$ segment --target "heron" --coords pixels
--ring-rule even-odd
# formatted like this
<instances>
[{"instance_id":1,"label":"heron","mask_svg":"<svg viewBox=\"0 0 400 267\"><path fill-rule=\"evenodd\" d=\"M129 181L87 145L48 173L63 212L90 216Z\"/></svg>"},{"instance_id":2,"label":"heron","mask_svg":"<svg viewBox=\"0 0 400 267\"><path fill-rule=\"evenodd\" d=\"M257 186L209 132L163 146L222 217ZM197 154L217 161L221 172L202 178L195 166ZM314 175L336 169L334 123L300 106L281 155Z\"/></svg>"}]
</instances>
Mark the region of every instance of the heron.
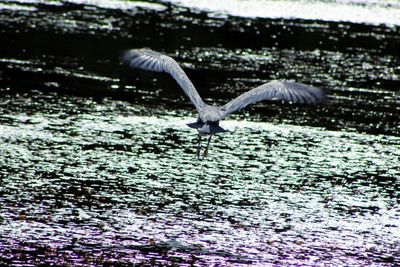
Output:
<instances>
[{"instance_id":1,"label":"heron","mask_svg":"<svg viewBox=\"0 0 400 267\"><path fill-rule=\"evenodd\" d=\"M203 101L193 84L179 64L171 57L148 48L141 48L139 49L131 49L123 51L120 58L121 62L130 67L150 71L168 73L173 77L193 104L198 114L198 118L196 122L186 124L191 128L196 129L198 133L198 143L196 153L197 158L200 159L201 142L203 136L208 136L207 144L202 157L204 159L208 154L211 138L216 134L226 132L218 123L232 113L240 110L251 104L258 102L267 100L274 101L276 100L302 104L321 104L326 98L326 94L322 89L301 83L294 82L273 80L263 84L240 95L229 102L222 106L215 106L207 104Z\"/></svg>"}]
</instances>

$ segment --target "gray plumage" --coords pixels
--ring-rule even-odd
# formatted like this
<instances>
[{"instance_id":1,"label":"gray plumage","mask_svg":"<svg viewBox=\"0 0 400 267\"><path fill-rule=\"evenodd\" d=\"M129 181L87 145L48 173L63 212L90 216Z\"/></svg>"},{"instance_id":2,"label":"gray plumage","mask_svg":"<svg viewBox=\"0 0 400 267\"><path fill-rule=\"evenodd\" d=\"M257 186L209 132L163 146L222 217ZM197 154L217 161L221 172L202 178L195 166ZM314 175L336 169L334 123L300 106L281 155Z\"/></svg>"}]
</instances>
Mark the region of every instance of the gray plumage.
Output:
<instances>
[{"instance_id":1,"label":"gray plumage","mask_svg":"<svg viewBox=\"0 0 400 267\"><path fill-rule=\"evenodd\" d=\"M195 106L198 112L200 112L202 106L206 105L205 104L196 90L194 86L187 76L183 70L174 59L170 57L149 49L132 49L124 52L121 58L122 62L132 67L150 71L161 72L165 72L171 75L177 82L191 101Z\"/></svg>"},{"instance_id":2,"label":"gray plumage","mask_svg":"<svg viewBox=\"0 0 400 267\"><path fill-rule=\"evenodd\" d=\"M194 86L183 70L173 58L155 51L148 49L132 49L124 51L121 57L121 61L131 67L150 71L163 72L169 73L177 82L194 105L199 115L197 122L188 124L189 127L197 129L200 135L210 135L205 153L207 155L208 146L212 135L216 133L226 131L219 126L219 121L223 119L232 113L242 109L251 104L262 101L269 100L281 100L294 103L307 104L318 104L322 102L326 99L326 95L321 89L300 83L273 81L263 84L241 95L224 105L219 107L209 105L204 103Z\"/></svg>"}]
</instances>

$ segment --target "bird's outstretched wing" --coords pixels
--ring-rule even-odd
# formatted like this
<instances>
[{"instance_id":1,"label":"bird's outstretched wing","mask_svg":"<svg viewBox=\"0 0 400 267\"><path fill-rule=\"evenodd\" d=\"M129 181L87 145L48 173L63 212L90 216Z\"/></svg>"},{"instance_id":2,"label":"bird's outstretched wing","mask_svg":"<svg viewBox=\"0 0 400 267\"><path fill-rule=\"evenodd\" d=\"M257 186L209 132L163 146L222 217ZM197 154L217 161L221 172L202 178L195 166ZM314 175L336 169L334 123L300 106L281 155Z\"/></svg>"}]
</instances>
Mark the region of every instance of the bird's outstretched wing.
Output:
<instances>
[{"instance_id":1,"label":"bird's outstretched wing","mask_svg":"<svg viewBox=\"0 0 400 267\"><path fill-rule=\"evenodd\" d=\"M168 56L152 50L144 48L140 49L132 49L124 51L121 55L121 59L122 63L126 64L132 67L150 71L160 72L164 72L168 73L173 77L183 90L190 99L198 111L204 104L200 96L196 90L194 86L187 76L183 70L174 59Z\"/></svg>"},{"instance_id":2,"label":"bird's outstretched wing","mask_svg":"<svg viewBox=\"0 0 400 267\"><path fill-rule=\"evenodd\" d=\"M249 91L241 95L224 105L222 108L225 117L229 114L242 109L247 106L254 103L265 100L282 100L291 102L295 103L308 104L317 104L322 102L326 99L326 95L321 89L300 83L288 82L271 81Z\"/></svg>"}]
</instances>

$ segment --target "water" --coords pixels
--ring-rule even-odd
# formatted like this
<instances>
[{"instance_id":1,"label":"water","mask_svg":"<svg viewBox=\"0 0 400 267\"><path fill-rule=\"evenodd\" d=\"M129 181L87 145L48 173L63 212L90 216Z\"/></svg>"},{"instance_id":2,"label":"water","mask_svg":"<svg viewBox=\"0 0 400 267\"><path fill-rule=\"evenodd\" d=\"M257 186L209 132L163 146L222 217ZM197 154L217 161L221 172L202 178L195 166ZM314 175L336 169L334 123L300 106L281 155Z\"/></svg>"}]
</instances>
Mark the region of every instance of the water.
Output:
<instances>
[{"instance_id":1,"label":"water","mask_svg":"<svg viewBox=\"0 0 400 267\"><path fill-rule=\"evenodd\" d=\"M215 16L224 16L229 15L254 18L278 18L316 20L331 22L348 22L366 24L376 24L374 25L384 24L388 26L398 26L400 23L400 3L396 0L387 0L383 1L375 0L339 0L317 1L310 1L304 0L300 1L290 0L250 0L246 1L232 0L221 2L205 0L165 0L162 2L175 3L187 7L204 10Z\"/></svg>"},{"instance_id":2,"label":"water","mask_svg":"<svg viewBox=\"0 0 400 267\"><path fill-rule=\"evenodd\" d=\"M321 266L326 265L395 266L400 264L400 172L399 27L396 20L370 15L362 21L340 14L335 18L313 21L304 10L301 16L260 17L257 12L238 14L234 12L244 3L231 1L226 10L221 10L208 3L207 9L184 0L178 4L168 2L72 1L65 2L9 1L0 3L0 31L4 41L0 43L0 261L2 265L35 266L39 264L77 266L126 264L200 266L220 265L225 266ZM129 70L119 64L118 55L121 50L133 47L150 47L173 56L181 64L207 102L221 104L246 90L272 79L295 80L324 88L329 93L329 102L322 106L306 107L276 103L262 103L232 116L220 124L230 131L213 139L208 160L195 160L197 134L184 124L196 120L195 111L169 76ZM363 5L347 2L305 1L306 5L347 6L366 10L377 6L388 14L397 10L396 1L389 6L366 0Z\"/></svg>"}]
</instances>

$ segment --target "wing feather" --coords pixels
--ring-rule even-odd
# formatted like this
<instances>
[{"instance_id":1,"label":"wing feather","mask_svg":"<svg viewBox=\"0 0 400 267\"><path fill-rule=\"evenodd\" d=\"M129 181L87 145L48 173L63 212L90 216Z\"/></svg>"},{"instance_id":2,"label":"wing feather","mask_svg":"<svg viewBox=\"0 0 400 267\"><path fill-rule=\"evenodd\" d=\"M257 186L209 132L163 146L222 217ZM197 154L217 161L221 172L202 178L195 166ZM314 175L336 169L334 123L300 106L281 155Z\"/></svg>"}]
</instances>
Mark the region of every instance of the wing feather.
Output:
<instances>
[{"instance_id":1,"label":"wing feather","mask_svg":"<svg viewBox=\"0 0 400 267\"><path fill-rule=\"evenodd\" d=\"M129 66L133 68L137 68L150 71L161 72L165 72L169 74L173 77L183 90L186 95L187 95L198 111L204 106L204 103L196 90L194 86L183 70L174 59L170 57L155 51L148 49L143 48L141 49L132 49L124 51L121 56L121 61Z\"/></svg>"},{"instance_id":2,"label":"wing feather","mask_svg":"<svg viewBox=\"0 0 400 267\"><path fill-rule=\"evenodd\" d=\"M323 102L326 98L326 94L321 89L300 83L288 82L271 81L247 92L241 95L224 105L222 108L225 117L229 114L242 109L251 104L266 100L282 100L295 103L308 104L318 104Z\"/></svg>"}]
</instances>

